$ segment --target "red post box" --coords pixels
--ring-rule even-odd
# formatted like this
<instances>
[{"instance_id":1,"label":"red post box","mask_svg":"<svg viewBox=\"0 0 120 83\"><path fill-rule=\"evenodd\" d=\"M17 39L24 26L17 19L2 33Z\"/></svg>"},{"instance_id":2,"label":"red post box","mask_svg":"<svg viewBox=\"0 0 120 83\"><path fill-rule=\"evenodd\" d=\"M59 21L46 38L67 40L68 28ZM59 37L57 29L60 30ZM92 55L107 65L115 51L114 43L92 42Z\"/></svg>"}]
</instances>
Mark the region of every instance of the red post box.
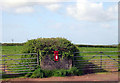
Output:
<instances>
[{"instance_id":1,"label":"red post box","mask_svg":"<svg viewBox=\"0 0 120 83\"><path fill-rule=\"evenodd\" d=\"M58 55L58 51L54 51L54 61L58 61L59 56Z\"/></svg>"}]
</instances>

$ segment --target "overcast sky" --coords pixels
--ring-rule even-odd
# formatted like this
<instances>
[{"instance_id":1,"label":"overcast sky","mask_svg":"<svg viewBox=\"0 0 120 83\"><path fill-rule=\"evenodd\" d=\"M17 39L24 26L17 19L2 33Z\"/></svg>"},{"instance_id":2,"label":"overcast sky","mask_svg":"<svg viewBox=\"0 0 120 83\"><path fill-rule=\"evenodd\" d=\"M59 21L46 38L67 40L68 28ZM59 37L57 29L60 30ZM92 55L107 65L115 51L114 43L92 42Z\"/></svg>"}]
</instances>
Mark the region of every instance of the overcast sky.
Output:
<instances>
[{"instance_id":1,"label":"overcast sky","mask_svg":"<svg viewBox=\"0 0 120 83\"><path fill-rule=\"evenodd\" d=\"M17 1L11 0L3 0L0 4L0 18L2 18L2 20L0 20L0 27L2 23L2 42L12 42L12 38L14 43L15 42L25 42L30 39L35 39L40 37L45 38L58 37L62 37L66 38L72 42L72 43L79 44L104 44L109 45L118 43L118 2L94 2L90 2L90 0L85 0L79 1L77 0L69 2L69 1L58 2L58 0L51 0L54 2L45 1L37 0L37 2L31 2L28 0L15 0Z\"/></svg>"}]
</instances>

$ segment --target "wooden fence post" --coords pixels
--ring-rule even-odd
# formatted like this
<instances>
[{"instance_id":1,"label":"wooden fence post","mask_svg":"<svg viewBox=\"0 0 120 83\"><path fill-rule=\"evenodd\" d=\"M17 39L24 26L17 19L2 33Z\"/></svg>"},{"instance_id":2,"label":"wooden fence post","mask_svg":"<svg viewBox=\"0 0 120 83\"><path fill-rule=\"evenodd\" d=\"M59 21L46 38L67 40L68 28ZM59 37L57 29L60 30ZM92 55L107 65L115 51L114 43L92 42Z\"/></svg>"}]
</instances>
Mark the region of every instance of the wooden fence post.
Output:
<instances>
[{"instance_id":1,"label":"wooden fence post","mask_svg":"<svg viewBox=\"0 0 120 83\"><path fill-rule=\"evenodd\" d=\"M40 65L39 57L40 55L39 56L39 52L38 50L37 57L37 64Z\"/></svg>"},{"instance_id":2,"label":"wooden fence post","mask_svg":"<svg viewBox=\"0 0 120 83\"><path fill-rule=\"evenodd\" d=\"M101 61L100 64L102 69L102 55L101 55ZM102 53L101 53L102 54Z\"/></svg>"},{"instance_id":3,"label":"wooden fence post","mask_svg":"<svg viewBox=\"0 0 120 83\"><path fill-rule=\"evenodd\" d=\"M4 55L4 61L3 59L4 63L3 61L4 65L4 73L5 71L5 57Z\"/></svg>"}]
</instances>

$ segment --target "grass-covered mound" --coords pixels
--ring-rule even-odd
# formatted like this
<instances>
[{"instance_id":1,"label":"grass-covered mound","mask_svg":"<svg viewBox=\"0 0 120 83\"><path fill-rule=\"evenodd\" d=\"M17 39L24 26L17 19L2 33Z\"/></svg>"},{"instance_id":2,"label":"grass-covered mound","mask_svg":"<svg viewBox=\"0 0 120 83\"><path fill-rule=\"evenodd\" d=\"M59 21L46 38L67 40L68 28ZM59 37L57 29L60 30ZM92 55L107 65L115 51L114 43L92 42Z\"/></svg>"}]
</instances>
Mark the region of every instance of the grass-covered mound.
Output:
<instances>
[{"instance_id":1,"label":"grass-covered mound","mask_svg":"<svg viewBox=\"0 0 120 83\"><path fill-rule=\"evenodd\" d=\"M73 44L68 40L64 38L40 38L36 39L28 40L24 45L23 52L26 53L38 53L38 52L42 53L42 56L46 55L53 54L53 51L59 51L59 53L60 55L61 53L62 57L72 57L74 52L76 52L80 50Z\"/></svg>"},{"instance_id":2,"label":"grass-covered mound","mask_svg":"<svg viewBox=\"0 0 120 83\"><path fill-rule=\"evenodd\" d=\"M46 55L54 55L54 51L59 51L59 54L63 56L61 58L63 59L64 57L70 59L68 58L72 59L74 52L78 52L79 51L78 47L77 47L68 40L64 38L40 38L36 39L29 40L24 44L23 49L23 53L39 53L40 55L40 57L44 57ZM22 58L30 58L32 57L33 58L37 56L35 55L31 55L27 56L22 56ZM27 60L23 60L24 63L25 61L28 62L35 62L35 60L31 59Z\"/></svg>"}]
</instances>

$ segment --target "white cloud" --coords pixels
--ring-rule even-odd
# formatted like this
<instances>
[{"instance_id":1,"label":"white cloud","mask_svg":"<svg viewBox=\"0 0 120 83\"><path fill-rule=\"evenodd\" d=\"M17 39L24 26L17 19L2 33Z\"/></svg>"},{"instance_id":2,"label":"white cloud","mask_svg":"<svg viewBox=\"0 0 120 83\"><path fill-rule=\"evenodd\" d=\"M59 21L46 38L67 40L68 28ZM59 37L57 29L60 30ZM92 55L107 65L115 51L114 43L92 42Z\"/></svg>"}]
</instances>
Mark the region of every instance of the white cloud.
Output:
<instances>
[{"instance_id":1,"label":"white cloud","mask_svg":"<svg viewBox=\"0 0 120 83\"><path fill-rule=\"evenodd\" d=\"M87 0L74 0L76 1L73 1L77 3L74 5L69 6L71 5L69 5L66 9L66 10L68 14L69 15L79 20L92 21L97 21L101 22L106 21L111 21L117 19L117 15L114 14L117 13L117 6L111 7L106 10L104 9L103 4L104 3L96 3L90 2ZM52 11L55 11L57 10L62 6L58 3L56 2L69 2L69 0L68 1L66 0L43 0L45 1L41 0L34 0L36 1L32 0L1 0L0 3L0 10L2 7L2 10L11 12L12 11L16 13L29 13L34 12L34 8L33 7L37 5L46 7L48 9Z\"/></svg>"},{"instance_id":2,"label":"white cloud","mask_svg":"<svg viewBox=\"0 0 120 83\"><path fill-rule=\"evenodd\" d=\"M61 6L60 4L49 4L51 5L46 5L46 9L47 8L52 11L54 11L58 10Z\"/></svg>"},{"instance_id":3,"label":"white cloud","mask_svg":"<svg viewBox=\"0 0 120 83\"><path fill-rule=\"evenodd\" d=\"M24 7L20 7L15 9L15 13L30 13L34 12L34 9L31 7L26 7L28 6Z\"/></svg>"},{"instance_id":4,"label":"white cloud","mask_svg":"<svg viewBox=\"0 0 120 83\"><path fill-rule=\"evenodd\" d=\"M10 8L19 7L23 6L27 4L28 0L1 0L0 2L0 6L3 8Z\"/></svg>"},{"instance_id":5,"label":"white cloud","mask_svg":"<svg viewBox=\"0 0 120 83\"><path fill-rule=\"evenodd\" d=\"M90 2L87 0L83 0L85 1L77 2L76 5L68 6L66 9L68 14L73 17L79 20L90 21L95 21L93 22L97 21L101 22L106 21L111 21L117 19L116 15L115 14L117 11L117 6L109 8L110 9L105 10L103 6L103 3L96 3Z\"/></svg>"},{"instance_id":6,"label":"white cloud","mask_svg":"<svg viewBox=\"0 0 120 83\"><path fill-rule=\"evenodd\" d=\"M5 11L12 11L16 13L28 13L26 12L30 13L34 11L34 10L33 6L40 5L38 6L43 6L49 9L50 10L55 11L60 8L60 5L55 3L58 1L56 0L45 0L47 1L43 0L45 1L41 0L35 0L37 1L31 0L1 0L0 3L0 9L4 10Z\"/></svg>"},{"instance_id":7,"label":"white cloud","mask_svg":"<svg viewBox=\"0 0 120 83\"><path fill-rule=\"evenodd\" d=\"M30 4L28 0L3 0L1 1L0 2L0 7L3 11L12 12L10 11L17 13L27 13L28 12L29 13L34 11L33 7L32 9L33 4L31 2Z\"/></svg>"}]
</instances>

